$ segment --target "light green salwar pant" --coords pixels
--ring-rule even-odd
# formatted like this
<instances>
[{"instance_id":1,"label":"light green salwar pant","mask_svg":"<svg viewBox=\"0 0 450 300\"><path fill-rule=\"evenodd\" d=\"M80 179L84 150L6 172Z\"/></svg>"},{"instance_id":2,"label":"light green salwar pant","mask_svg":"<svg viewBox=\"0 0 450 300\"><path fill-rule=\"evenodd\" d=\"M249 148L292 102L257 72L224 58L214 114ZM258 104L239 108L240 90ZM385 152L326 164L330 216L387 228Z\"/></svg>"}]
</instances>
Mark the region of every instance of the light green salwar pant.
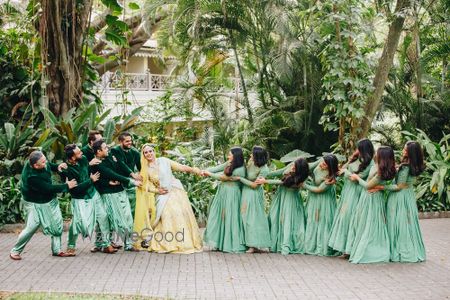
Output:
<instances>
[{"instance_id":1,"label":"light green salwar pant","mask_svg":"<svg viewBox=\"0 0 450 300\"><path fill-rule=\"evenodd\" d=\"M72 221L69 229L68 236L68 248L75 249L76 247L76 242L79 234L81 234L82 238L92 237L96 221L97 209L96 211L97 202L101 202L102 200L99 194L96 191L92 198L82 199L72 198L71 204L72 210ZM109 232L109 222L106 229ZM106 212L103 213L106 217L106 221L108 222L106 214ZM107 235L107 232L103 233ZM105 220L100 220L103 222Z\"/></svg>"},{"instance_id":2,"label":"light green salwar pant","mask_svg":"<svg viewBox=\"0 0 450 300\"><path fill-rule=\"evenodd\" d=\"M96 226L96 235L95 246L100 249L108 247L110 244L111 229L108 215L104 198L101 197L99 193L95 192L98 197L95 197L95 204Z\"/></svg>"},{"instance_id":3,"label":"light green salwar pant","mask_svg":"<svg viewBox=\"0 0 450 300\"><path fill-rule=\"evenodd\" d=\"M131 213L133 219L134 221L136 203L136 188L134 185L126 190L127 195L129 200Z\"/></svg>"},{"instance_id":4,"label":"light green salwar pant","mask_svg":"<svg viewBox=\"0 0 450 300\"><path fill-rule=\"evenodd\" d=\"M53 255L61 252L61 237L63 230L63 221L59 205L59 201L55 198L47 203L41 204L29 202L23 200L23 205L26 215L26 225L20 234L16 243L11 252L14 254L21 254L25 247L39 227L42 227L43 233L51 236L51 246Z\"/></svg>"},{"instance_id":5,"label":"light green salwar pant","mask_svg":"<svg viewBox=\"0 0 450 300\"><path fill-rule=\"evenodd\" d=\"M132 233L133 227L133 219L131 213L130 205L128 197L126 191L122 191L118 193L102 194L102 197L106 205L108 215L110 222L111 229L118 234L123 241L125 245L125 249L129 249L132 248L133 241L130 239Z\"/></svg>"}]
</instances>

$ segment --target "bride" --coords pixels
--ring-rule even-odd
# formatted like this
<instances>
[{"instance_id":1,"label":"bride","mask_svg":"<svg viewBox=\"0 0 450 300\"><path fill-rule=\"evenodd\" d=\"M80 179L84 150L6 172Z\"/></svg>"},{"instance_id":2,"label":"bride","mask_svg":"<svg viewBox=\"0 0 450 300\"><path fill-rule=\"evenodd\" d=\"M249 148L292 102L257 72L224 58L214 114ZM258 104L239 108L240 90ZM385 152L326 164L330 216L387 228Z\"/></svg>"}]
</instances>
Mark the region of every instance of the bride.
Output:
<instances>
[{"instance_id":1,"label":"bride","mask_svg":"<svg viewBox=\"0 0 450 300\"><path fill-rule=\"evenodd\" d=\"M182 165L167 158L163 157L156 158L155 149L149 144L145 144L141 149L141 167L140 174L143 179L143 183L141 187L137 189L136 200L136 206L134 226L134 232L138 234L139 238L135 245L138 249L152 251L160 253L183 253L187 254L202 251L202 241L197 223L187 194L179 180L173 176L172 171L176 171L189 173L200 175L201 171L197 168Z\"/></svg>"}]
</instances>

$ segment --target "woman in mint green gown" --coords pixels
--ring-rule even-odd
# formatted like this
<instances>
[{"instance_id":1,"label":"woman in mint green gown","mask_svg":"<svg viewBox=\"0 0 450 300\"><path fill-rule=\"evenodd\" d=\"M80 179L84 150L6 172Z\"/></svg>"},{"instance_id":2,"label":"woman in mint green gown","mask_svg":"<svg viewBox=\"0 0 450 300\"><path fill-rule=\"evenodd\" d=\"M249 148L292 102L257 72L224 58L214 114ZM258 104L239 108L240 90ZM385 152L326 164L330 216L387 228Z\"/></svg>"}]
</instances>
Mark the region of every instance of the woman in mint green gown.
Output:
<instances>
[{"instance_id":1,"label":"woman in mint green gown","mask_svg":"<svg viewBox=\"0 0 450 300\"><path fill-rule=\"evenodd\" d=\"M355 235L349 261L353 263L367 263L388 262L390 253L389 250L389 240L386 223L385 202L384 192L377 190L375 192L369 191L380 185L385 186L388 180L392 180L395 176L396 171L395 168L394 153L391 147L382 146L377 150L376 161L376 166L377 172L369 172L371 173L366 181L362 179L356 174L351 174L351 179L358 181L360 185L364 188L362 192L356 209L356 213L359 217L358 225Z\"/></svg>"},{"instance_id":2,"label":"woman in mint green gown","mask_svg":"<svg viewBox=\"0 0 450 300\"><path fill-rule=\"evenodd\" d=\"M242 189L241 204L240 210L244 234L244 243L248 248L247 253L252 253L261 249L268 249L271 245L269 226L267 216L264 209L265 200L263 187L253 182L259 177L265 177L269 173L269 169L266 164L268 157L267 152L262 147L254 146L252 150L252 154L247 164L246 177L241 177L240 181L244 184Z\"/></svg>"},{"instance_id":3,"label":"woman in mint green gown","mask_svg":"<svg viewBox=\"0 0 450 300\"><path fill-rule=\"evenodd\" d=\"M408 141L403 150L403 154L402 163L397 174L394 185L385 187L386 190L390 190L387 203L387 228L390 240L390 260L394 262L420 262L426 260L426 254L419 222L415 195L413 187L417 176L421 174L425 168L421 145L414 141Z\"/></svg>"},{"instance_id":4,"label":"woman in mint green gown","mask_svg":"<svg viewBox=\"0 0 450 300\"><path fill-rule=\"evenodd\" d=\"M279 252L284 255L299 253L304 253L305 233L305 224L303 200L299 192L300 186L308 176L309 172L309 166L305 159L301 158L282 169L267 174L267 178L272 177L282 177L282 179L260 179L257 183L262 183L275 184L279 185L271 205L269 212L269 221L272 246L270 247L272 252Z\"/></svg>"},{"instance_id":5,"label":"woman in mint green gown","mask_svg":"<svg viewBox=\"0 0 450 300\"><path fill-rule=\"evenodd\" d=\"M244 252L246 250L242 222L240 214L241 192L241 183L238 178L245 178L245 170L243 153L241 148L235 147L230 150L227 162L219 166L207 169L204 175L220 180L221 182L213 199L210 204L206 229L204 235L204 240L205 244L216 250L234 253Z\"/></svg>"},{"instance_id":6,"label":"woman in mint green gown","mask_svg":"<svg viewBox=\"0 0 450 300\"><path fill-rule=\"evenodd\" d=\"M331 256L337 253L327 245L330 237L336 206L335 182L338 171L338 161L335 155L329 154L323 157L323 159L318 166L314 168L312 175L312 181L303 185L304 188L309 191L306 215L305 251L307 254L323 256Z\"/></svg>"},{"instance_id":7,"label":"woman in mint green gown","mask_svg":"<svg viewBox=\"0 0 450 300\"><path fill-rule=\"evenodd\" d=\"M363 139L359 141L358 140L357 149L347 164L340 171L344 178L344 184L342 189L339 203L336 211L328 244L332 248L348 256L351 251L350 247L346 249L347 239L349 235L351 217L355 215L355 209L362 190L362 187L356 182L349 179L350 175L354 173L359 175L364 181L368 177L370 169L374 163L373 164L374 148L372 142L368 139Z\"/></svg>"}]
</instances>

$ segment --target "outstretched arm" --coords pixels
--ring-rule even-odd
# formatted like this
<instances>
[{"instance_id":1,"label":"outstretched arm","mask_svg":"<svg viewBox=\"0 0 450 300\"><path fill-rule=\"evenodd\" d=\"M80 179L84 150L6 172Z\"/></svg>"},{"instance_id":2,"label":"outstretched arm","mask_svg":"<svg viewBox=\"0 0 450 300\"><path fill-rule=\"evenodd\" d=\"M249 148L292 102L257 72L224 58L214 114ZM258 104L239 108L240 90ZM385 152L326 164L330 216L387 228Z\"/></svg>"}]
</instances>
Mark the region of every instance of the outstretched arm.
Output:
<instances>
[{"instance_id":1,"label":"outstretched arm","mask_svg":"<svg viewBox=\"0 0 450 300\"><path fill-rule=\"evenodd\" d=\"M41 191L49 193L57 193L66 192L70 189L67 183L61 184L51 184L39 177L37 177L33 176L28 179L28 183L33 186L38 187Z\"/></svg>"},{"instance_id":2,"label":"outstretched arm","mask_svg":"<svg viewBox=\"0 0 450 300\"><path fill-rule=\"evenodd\" d=\"M317 159L315 162L309 163L308 164L309 170L312 171L321 163L323 159L321 158Z\"/></svg>"},{"instance_id":3,"label":"outstretched arm","mask_svg":"<svg viewBox=\"0 0 450 300\"><path fill-rule=\"evenodd\" d=\"M254 189L258 187L258 184L243 177L239 177L240 182L247 186L252 188Z\"/></svg>"},{"instance_id":4,"label":"outstretched arm","mask_svg":"<svg viewBox=\"0 0 450 300\"><path fill-rule=\"evenodd\" d=\"M332 184L327 184L326 181L323 181L319 186L315 186L310 184L304 183L303 186L305 189L311 192L316 193L322 193L331 188Z\"/></svg>"},{"instance_id":5,"label":"outstretched arm","mask_svg":"<svg viewBox=\"0 0 450 300\"><path fill-rule=\"evenodd\" d=\"M269 178L278 177L282 176L287 169L291 167L292 163L291 163L286 166L280 169L275 170L273 171L267 172L265 178Z\"/></svg>"},{"instance_id":6,"label":"outstretched arm","mask_svg":"<svg viewBox=\"0 0 450 300\"><path fill-rule=\"evenodd\" d=\"M199 168L187 166L188 165L183 165L174 161L170 160L171 169L174 171L184 172L187 173L191 173L196 175L200 175L201 172Z\"/></svg>"},{"instance_id":7,"label":"outstretched arm","mask_svg":"<svg viewBox=\"0 0 450 300\"><path fill-rule=\"evenodd\" d=\"M368 181L366 181L362 179L358 176L357 177L358 183L362 186L367 190L369 190L373 188L378 185L380 185L380 179L378 176L374 176L373 178Z\"/></svg>"},{"instance_id":8,"label":"outstretched arm","mask_svg":"<svg viewBox=\"0 0 450 300\"><path fill-rule=\"evenodd\" d=\"M124 184L128 184L131 180L131 178L123 176L106 167L102 164L100 164L98 165L98 169L100 172L101 176L109 180L119 181L120 182Z\"/></svg>"},{"instance_id":9,"label":"outstretched arm","mask_svg":"<svg viewBox=\"0 0 450 300\"><path fill-rule=\"evenodd\" d=\"M212 173L215 173L222 172L228 164L228 162L226 162L224 163L214 167L207 168L206 170Z\"/></svg>"}]
</instances>

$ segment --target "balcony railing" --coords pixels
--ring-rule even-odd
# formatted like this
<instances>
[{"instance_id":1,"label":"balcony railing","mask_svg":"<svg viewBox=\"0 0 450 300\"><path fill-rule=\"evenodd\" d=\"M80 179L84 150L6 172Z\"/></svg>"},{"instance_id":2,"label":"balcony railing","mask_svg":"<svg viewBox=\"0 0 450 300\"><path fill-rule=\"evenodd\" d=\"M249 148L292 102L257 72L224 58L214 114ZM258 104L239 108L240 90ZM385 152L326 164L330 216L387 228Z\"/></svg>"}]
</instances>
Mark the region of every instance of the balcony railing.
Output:
<instances>
[{"instance_id":1,"label":"balcony railing","mask_svg":"<svg viewBox=\"0 0 450 300\"><path fill-rule=\"evenodd\" d=\"M168 75L145 73L117 73L107 72L101 77L100 88L107 91L110 90L126 89L140 91L162 91L167 90L170 85L176 80L176 77ZM242 92L242 87L238 78L229 78L232 82L234 87L231 89L226 87L226 90L233 92Z\"/></svg>"},{"instance_id":2,"label":"balcony railing","mask_svg":"<svg viewBox=\"0 0 450 300\"><path fill-rule=\"evenodd\" d=\"M107 72L102 76L101 81L100 87L106 90L125 89L135 90L150 91L162 91L167 89L169 85L175 78L172 76L159 74L143 73L115 73Z\"/></svg>"}]
</instances>

